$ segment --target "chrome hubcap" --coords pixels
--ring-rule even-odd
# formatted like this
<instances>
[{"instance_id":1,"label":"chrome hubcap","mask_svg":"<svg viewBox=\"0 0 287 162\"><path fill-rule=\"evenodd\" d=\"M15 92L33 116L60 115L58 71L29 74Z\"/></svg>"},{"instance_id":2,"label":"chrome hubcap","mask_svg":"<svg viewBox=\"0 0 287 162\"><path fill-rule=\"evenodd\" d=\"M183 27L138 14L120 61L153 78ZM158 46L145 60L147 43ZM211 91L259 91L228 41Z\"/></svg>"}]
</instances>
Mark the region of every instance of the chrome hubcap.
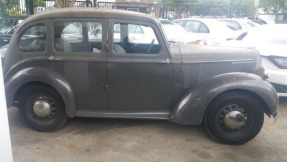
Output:
<instances>
[{"instance_id":1,"label":"chrome hubcap","mask_svg":"<svg viewBox=\"0 0 287 162\"><path fill-rule=\"evenodd\" d=\"M49 104L50 103L46 103L48 102L41 100L39 100L35 102L33 106L33 110L36 116L44 118L45 117L49 117L51 114L51 108Z\"/></svg>"},{"instance_id":2,"label":"chrome hubcap","mask_svg":"<svg viewBox=\"0 0 287 162\"><path fill-rule=\"evenodd\" d=\"M232 129L240 129L244 124L245 123L244 114L239 111L232 111L228 113L227 113L225 117L224 118L224 124L227 128Z\"/></svg>"},{"instance_id":3,"label":"chrome hubcap","mask_svg":"<svg viewBox=\"0 0 287 162\"><path fill-rule=\"evenodd\" d=\"M218 112L217 117L217 121L219 128L226 132L237 132L243 130L246 126L249 121L248 116L249 116L247 112L244 107L236 104L232 104L225 107L224 107Z\"/></svg>"}]
</instances>

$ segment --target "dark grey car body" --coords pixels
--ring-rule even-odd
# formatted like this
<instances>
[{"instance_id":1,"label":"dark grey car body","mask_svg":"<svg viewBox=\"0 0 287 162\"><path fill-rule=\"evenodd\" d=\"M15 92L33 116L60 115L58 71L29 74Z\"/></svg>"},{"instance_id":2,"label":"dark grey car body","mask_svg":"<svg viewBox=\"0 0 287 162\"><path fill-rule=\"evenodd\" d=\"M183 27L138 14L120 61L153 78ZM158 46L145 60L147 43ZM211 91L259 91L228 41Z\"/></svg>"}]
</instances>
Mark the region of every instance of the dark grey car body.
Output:
<instances>
[{"instance_id":1,"label":"dark grey car body","mask_svg":"<svg viewBox=\"0 0 287 162\"><path fill-rule=\"evenodd\" d=\"M275 89L265 80L261 77L252 73L256 67L256 63L259 55L257 51L251 49L189 45L168 44L158 20L150 16L130 12L110 10L80 9L62 9L43 13L27 18L15 32L11 40L3 66L4 73L7 103L9 107L17 101L22 89L29 84L42 83L56 90L63 99L68 117L103 117L128 118L166 119L180 124L197 125L202 123L206 110L215 98L221 94L235 90L243 91L251 94L259 100L267 115L275 115L277 110L277 97ZM91 21L95 18L103 24L103 36L102 51L101 55L91 55L87 54L75 55L60 55L54 50L53 45L52 25L56 19L72 19L79 20L83 18ZM159 54L151 56L137 55L118 56L113 54L111 35L113 28L112 24L118 22L132 22L144 25L148 24L153 27L159 42L162 48ZM41 22L47 26L47 43L45 52L27 53L18 51L18 39L27 28Z\"/></svg>"}]
</instances>

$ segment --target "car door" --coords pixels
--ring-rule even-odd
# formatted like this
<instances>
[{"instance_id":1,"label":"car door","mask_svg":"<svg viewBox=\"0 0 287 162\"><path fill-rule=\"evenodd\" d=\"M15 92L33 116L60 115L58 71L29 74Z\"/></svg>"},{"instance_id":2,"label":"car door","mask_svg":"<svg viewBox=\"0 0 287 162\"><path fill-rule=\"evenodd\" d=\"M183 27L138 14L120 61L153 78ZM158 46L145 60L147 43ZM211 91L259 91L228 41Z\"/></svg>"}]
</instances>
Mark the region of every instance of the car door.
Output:
<instances>
[{"instance_id":1,"label":"car door","mask_svg":"<svg viewBox=\"0 0 287 162\"><path fill-rule=\"evenodd\" d=\"M109 33L108 68L109 106L110 111L111 110L144 111L145 110L162 110L167 109L171 106L173 94L172 65L170 62L170 57L167 50L158 28L153 24L139 21L117 20L109 20ZM145 31L144 36L140 41L139 36L136 42L129 38L134 36L129 29L135 25ZM114 26L120 25L119 39L117 33L114 30ZM116 39L112 38L117 35Z\"/></svg>"},{"instance_id":2,"label":"car door","mask_svg":"<svg viewBox=\"0 0 287 162\"><path fill-rule=\"evenodd\" d=\"M53 32L51 46L53 55L51 57L51 67L65 76L72 86L76 98L78 111L83 110L91 111L98 110L103 110L107 108L107 93L106 89L107 79L107 52L104 46L106 39L107 20L103 19L99 19L87 18L83 19L75 18L67 18L63 19L57 19L53 20L52 25ZM100 36L99 35L95 36L93 30L98 28L102 28L102 32Z\"/></svg>"}]
</instances>

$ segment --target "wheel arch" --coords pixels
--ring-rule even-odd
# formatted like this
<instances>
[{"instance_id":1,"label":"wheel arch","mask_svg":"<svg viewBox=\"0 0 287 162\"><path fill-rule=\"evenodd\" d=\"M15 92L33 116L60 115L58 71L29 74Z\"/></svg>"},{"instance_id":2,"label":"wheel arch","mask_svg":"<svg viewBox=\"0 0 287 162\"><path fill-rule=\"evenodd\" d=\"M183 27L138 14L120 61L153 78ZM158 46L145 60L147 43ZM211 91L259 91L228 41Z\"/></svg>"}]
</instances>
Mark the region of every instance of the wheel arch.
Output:
<instances>
[{"instance_id":1,"label":"wheel arch","mask_svg":"<svg viewBox=\"0 0 287 162\"><path fill-rule=\"evenodd\" d=\"M217 99L218 98L220 98L218 97L227 93L236 92L242 93L246 94L245 93L250 95L255 98L263 109L264 113L265 113L269 116L271 115L271 111L268 108L268 106L262 97L257 94L256 93L249 90L243 89L233 89L226 91L217 95L217 96L213 98L211 102L209 104L207 108L204 117L206 114L206 113L211 106Z\"/></svg>"},{"instance_id":2,"label":"wheel arch","mask_svg":"<svg viewBox=\"0 0 287 162\"><path fill-rule=\"evenodd\" d=\"M243 92L248 93L255 97L259 102L267 115L274 115L277 111L277 107L278 101L277 94L274 88L271 84L259 77L259 76L247 73L227 73L210 78L197 85L194 89L190 89L177 103L171 113L170 121L181 124L192 125L197 125L201 124L205 115L207 109L212 102L219 96L224 93L232 91L239 91Z\"/></svg>"},{"instance_id":3,"label":"wheel arch","mask_svg":"<svg viewBox=\"0 0 287 162\"><path fill-rule=\"evenodd\" d=\"M12 105L13 105L13 103L14 99L18 99L21 92L24 88L32 84L41 84L50 87L56 91L61 97L64 103L66 111L67 116L70 117L74 117L76 113L76 99L74 91L73 91L71 86L67 80L64 77L57 73L53 71L47 69L41 68L27 68L18 72L11 77L9 78L5 78L6 80L5 84L6 96L7 105L8 107Z\"/></svg>"}]
</instances>

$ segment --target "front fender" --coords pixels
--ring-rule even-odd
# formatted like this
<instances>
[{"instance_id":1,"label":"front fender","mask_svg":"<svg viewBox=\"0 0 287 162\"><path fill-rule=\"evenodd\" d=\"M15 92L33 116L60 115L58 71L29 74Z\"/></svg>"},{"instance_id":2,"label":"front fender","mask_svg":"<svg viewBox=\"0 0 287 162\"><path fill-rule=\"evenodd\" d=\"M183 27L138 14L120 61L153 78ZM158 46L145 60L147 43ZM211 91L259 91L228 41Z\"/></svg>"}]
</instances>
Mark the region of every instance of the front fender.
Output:
<instances>
[{"instance_id":1,"label":"front fender","mask_svg":"<svg viewBox=\"0 0 287 162\"><path fill-rule=\"evenodd\" d=\"M7 105L8 107L12 105L15 96L17 92L23 85L34 82L38 82L46 84L50 86L56 90L59 93L63 100L66 108L66 112L68 117L74 117L76 112L76 102L75 98L74 93L68 81L62 76L54 71L42 68L34 67L29 67L31 68L26 68L20 71L8 78L5 78L5 86Z\"/></svg>"},{"instance_id":2,"label":"front fender","mask_svg":"<svg viewBox=\"0 0 287 162\"><path fill-rule=\"evenodd\" d=\"M272 115L276 114L278 101L277 94L273 86L268 82L264 80L260 77L256 75L248 73L227 73L225 74L219 75L206 80L199 84L193 89L189 90L180 100L175 107L171 115L170 120L176 123L191 125L198 125L202 123L205 113L210 103L219 95L225 92L235 90L241 90L250 92L258 98L264 108L264 110L268 115Z\"/></svg>"}]
</instances>

